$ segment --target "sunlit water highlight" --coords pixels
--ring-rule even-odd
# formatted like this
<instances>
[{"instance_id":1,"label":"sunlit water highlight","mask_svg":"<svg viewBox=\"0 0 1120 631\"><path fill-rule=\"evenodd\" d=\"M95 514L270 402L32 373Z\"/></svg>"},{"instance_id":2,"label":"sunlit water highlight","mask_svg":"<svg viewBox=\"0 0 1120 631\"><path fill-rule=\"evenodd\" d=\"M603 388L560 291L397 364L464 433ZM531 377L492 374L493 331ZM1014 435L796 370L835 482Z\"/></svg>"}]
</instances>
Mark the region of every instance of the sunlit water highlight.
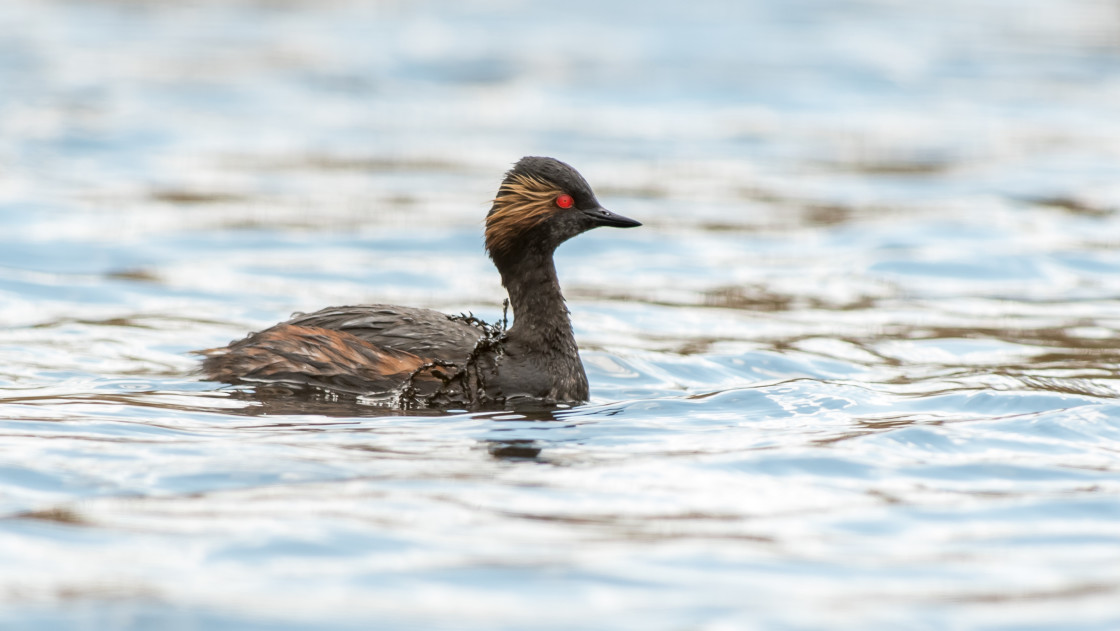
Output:
<instances>
[{"instance_id":1,"label":"sunlit water highlight","mask_svg":"<svg viewBox=\"0 0 1120 631\"><path fill-rule=\"evenodd\" d=\"M1114 2L1075 0L903 3L859 1L628 3L261 2L141 3L13 0L0 8L0 628L9 629L1070 629L1112 631L1120 626L1120 16ZM355 403L265 399L197 379L195 349L217 346L298 312L336 304L391 301L499 318L502 289L481 248L481 221L503 169L524 154L556 155L581 169L608 206L647 224L636 231L599 230L563 246L557 260L592 386L592 404L553 413L395 413Z\"/></svg>"}]
</instances>

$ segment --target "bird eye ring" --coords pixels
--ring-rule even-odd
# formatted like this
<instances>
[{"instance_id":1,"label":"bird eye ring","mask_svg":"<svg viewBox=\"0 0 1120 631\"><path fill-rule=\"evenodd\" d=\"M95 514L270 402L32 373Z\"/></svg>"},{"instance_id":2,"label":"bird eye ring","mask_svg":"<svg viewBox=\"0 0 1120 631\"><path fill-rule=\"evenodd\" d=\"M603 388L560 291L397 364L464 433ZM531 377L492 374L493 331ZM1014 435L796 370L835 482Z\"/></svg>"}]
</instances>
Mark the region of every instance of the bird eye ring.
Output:
<instances>
[{"instance_id":1,"label":"bird eye ring","mask_svg":"<svg viewBox=\"0 0 1120 631\"><path fill-rule=\"evenodd\" d=\"M571 195L566 194L562 194L557 197L555 201L556 205L560 208L565 209L571 208L574 204L574 200Z\"/></svg>"}]
</instances>

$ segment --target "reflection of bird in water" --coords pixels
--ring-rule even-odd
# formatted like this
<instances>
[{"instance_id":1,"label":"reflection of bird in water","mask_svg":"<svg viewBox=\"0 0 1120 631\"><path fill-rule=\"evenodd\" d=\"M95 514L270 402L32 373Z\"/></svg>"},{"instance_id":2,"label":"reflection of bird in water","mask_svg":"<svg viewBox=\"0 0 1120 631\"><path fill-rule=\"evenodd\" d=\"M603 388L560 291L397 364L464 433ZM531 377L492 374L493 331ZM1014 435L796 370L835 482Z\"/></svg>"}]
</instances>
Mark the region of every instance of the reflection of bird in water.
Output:
<instances>
[{"instance_id":1,"label":"reflection of bird in water","mask_svg":"<svg viewBox=\"0 0 1120 631\"><path fill-rule=\"evenodd\" d=\"M508 292L515 319L509 330L465 316L451 316L427 309L387 305L338 306L291 319L222 348L206 350L202 368L206 378L233 383L253 383L328 390L337 393L372 396L398 395L402 406L485 407L520 402L580 404L588 399L588 385L552 260L555 249L570 238L598 226L633 227L641 223L603 209L584 178L571 166L551 158L526 156L506 174L486 219L485 244Z\"/></svg>"}]
</instances>

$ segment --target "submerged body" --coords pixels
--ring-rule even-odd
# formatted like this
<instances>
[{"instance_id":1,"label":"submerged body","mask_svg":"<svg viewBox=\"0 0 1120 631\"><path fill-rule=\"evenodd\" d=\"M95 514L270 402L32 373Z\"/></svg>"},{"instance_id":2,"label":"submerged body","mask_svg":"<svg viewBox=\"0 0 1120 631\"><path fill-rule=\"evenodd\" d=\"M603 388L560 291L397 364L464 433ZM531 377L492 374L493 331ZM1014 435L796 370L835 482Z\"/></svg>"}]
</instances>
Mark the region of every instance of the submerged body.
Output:
<instances>
[{"instance_id":1,"label":"submerged body","mask_svg":"<svg viewBox=\"0 0 1120 631\"><path fill-rule=\"evenodd\" d=\"M553 252L565 240L598 226L633 227L641 224L603 209L584 179L572 167L551 158L525 157L506 174L486 221L486 249L499 271L513 308L514 324L507 331L465 316L450 316L433 310L392 305L367 305L329 308L294 318L219 349L204 351L203 372L207 378L224 382L273 384L366 396L397 396L401 405L488 407L527 401L549 404L586 402L588 385L554 267Z\"/></svg>"}]
</instances>

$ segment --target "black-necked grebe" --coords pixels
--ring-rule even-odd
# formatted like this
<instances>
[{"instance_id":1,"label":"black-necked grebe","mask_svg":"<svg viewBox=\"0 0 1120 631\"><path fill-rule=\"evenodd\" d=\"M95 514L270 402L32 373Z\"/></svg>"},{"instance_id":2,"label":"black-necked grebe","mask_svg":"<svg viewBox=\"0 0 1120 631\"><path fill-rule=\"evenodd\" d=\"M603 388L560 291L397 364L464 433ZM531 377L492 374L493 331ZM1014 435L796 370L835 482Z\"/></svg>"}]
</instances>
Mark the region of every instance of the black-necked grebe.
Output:
<instances>
[{"instance_id":1,"label":"black-necked grebe","mask_svg":"<svg viewBox=\"0 0 1120 631\"><path fill-rule=\"evenodd\" d=\"M486 220L485 245L512 303L514 322L508 330L464 316L451 316L427 309L378 304L329 308L289 320L224 347L206 351L202 369L208 379L234 383L252 383L378 397L394 395L403 406L492 407L527 401L549 404L578 404L588 400L588 384L555 270L553 254L558 246L572 237L598 226L634 227L642 224L602 208L584 178L572 167L551 157L524 157L505 175Z\"/></svg>"}]
</instances>

